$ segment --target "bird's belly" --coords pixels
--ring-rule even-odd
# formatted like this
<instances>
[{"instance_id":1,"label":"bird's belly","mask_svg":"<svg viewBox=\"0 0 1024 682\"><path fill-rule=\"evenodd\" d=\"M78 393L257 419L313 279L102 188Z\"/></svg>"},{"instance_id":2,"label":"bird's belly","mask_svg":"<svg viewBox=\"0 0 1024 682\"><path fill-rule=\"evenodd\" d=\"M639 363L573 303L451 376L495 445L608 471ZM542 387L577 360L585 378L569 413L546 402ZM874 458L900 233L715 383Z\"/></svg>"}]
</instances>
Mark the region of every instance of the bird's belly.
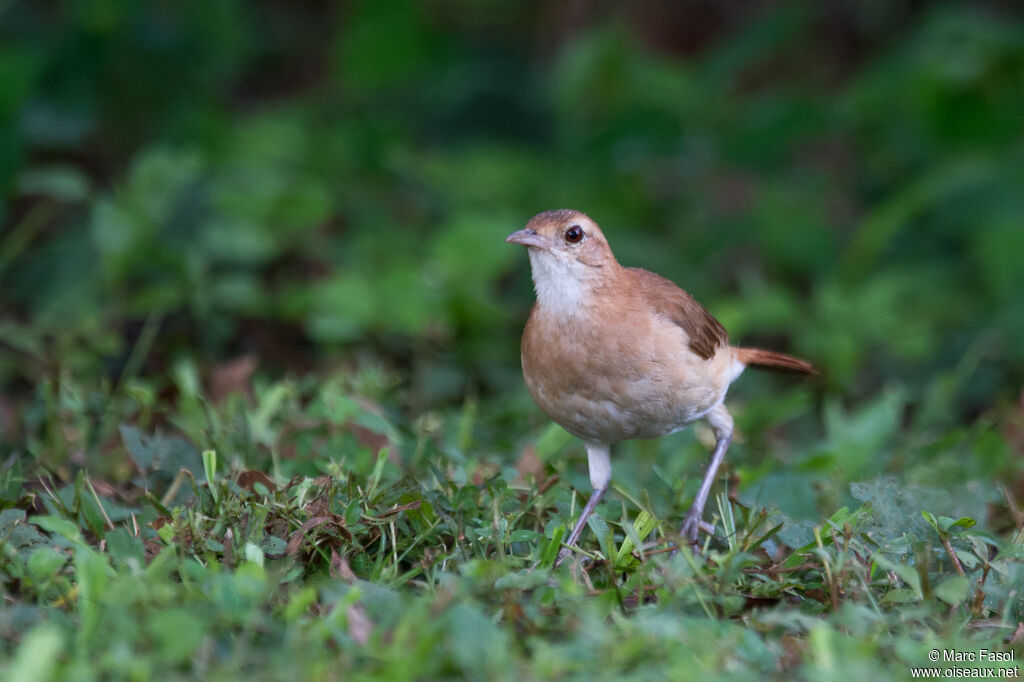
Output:
<instances>
[{"instance_id":1,"label":"bird's belly","mask_svg":"<svg viewBox=\"0 0 1024 682\"><path fill-rule=\"evenodd\" d=\"M684 331L668 320L637 313L593 322L594 316L574 324L560 323L540 314L532 315L524 335L523 370L527 386L536 403L552 419L574 435L586 441L609 443L638 438L654 438L680 429L702 417L722 401L732 376L728 370L733 357L727 345L707 360L689 350Z\"/></svg>"},{"instance_id":2,"label":"bird's belly","mask_svg":"<svg viewBox=\"0 0 1024 682\"><path fill-rule=\"evenodd\" d=\"M692 385L651 377L641 377L615 386L602 375L591 382L577 382L571 390L562 390L542 382L527 382L531 393L538 404L551 418L572 434L586 441L609 443L638 438L653 438L677 431L702 417L723 399L725 390L707 385Z\"/></svg>"}]
</instances>

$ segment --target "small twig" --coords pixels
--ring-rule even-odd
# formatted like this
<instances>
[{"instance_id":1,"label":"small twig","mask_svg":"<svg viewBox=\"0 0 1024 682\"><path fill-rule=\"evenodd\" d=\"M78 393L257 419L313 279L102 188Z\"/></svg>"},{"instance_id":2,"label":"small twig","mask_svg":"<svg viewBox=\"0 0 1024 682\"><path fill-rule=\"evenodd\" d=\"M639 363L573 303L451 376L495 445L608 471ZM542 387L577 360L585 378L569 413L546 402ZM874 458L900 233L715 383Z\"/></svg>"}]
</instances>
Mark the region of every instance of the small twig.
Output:
<instances>
[{"instance_id":1,"label":"small twig","mask_svg":"<svg viewBox=\"0 0 1024 682\"><path fill-rule=\"evenodd\" d=\"M958 573L961 577L965 577L965 572L949 541L947 534L942 534L940 537L942 543L950 557Z\"/></svg>"},{"instance_id":2,"label":"small twig","mask_svg":"<svg viewBox=\"0 0 1024 682\"><path fill-rule=\"evenodd\" d=\"M541 495L548 491L553 485L559 481L559 476L556 474L554 474L549 477L542 483L538 489L538 495Z\"/></svg>"},{"instance_id":3,"label":"small twig","mask_svg":"<svg viewBox=\"0 0 1024 682\"><path fill-rule=\"evenodd\" d=\"M106 404L95 432L95 442L98 443L107 433L111 431L118 416L116 399L118 391L122 390L126 383L138 375L157 338L163 316L155 312L151 312L147 318L126 362L117 382L107 397Z\"/></svg>"},{"instance_id":4,"label":"small twig","mask_svg":"<svg viewBox=\"0 0 1024 682\"><path fill-rule=\"evenodd\" d=\"M797 572L814 569L816 566L811 563L807 562L794 567L785 568L780 564L765 568L752 567L741 569L745 573L756 574L777 575Z\"/></svg>"},{"instance_id":5,"label":"small twig","mask_svg":"<svg viewBox=\"0 0 1024 682\"><path fill-rule=\"evenodd\" d=\"M393 564L396 570L398 565L398 544L397 537L396 524L393 520L389 525L391 533L393 550Z\"/></svg>"},{"instance_id":6,"label":"small twig","mask_svg":"<svg viewBox=\"0 0 1024 682\"><path fill-rule=\"evenodd\" d=\"M84 475L84 479L91 493L94 500L99 508L104 519L108 527L108 530L114 530L115 526L110 519L99 497L94 488L88 475Z\"/></svg>"},{"instance_id":7,"label":"small twig","mask_svg":"<svg viewBox=\"0 0 1024 682\"><path fill-rule=\"evenodd\" d=\"M43 201L35 205L20 221L10 228L5 237L0 243L0 274L2 274L6 269L31 242L35 237L57 214L59 205L50 201ZM0 4L0 11L3 11L4 7Z\"/></svg>"},{"instance_id":8,"label":"small twig","mask_svg":"<svg viewBox=\"0 0 1024 682\"><path fill-rule=\"evenodd\" d=\"M165 494L160 500L161 505L166 506L174 499L178 491L186 476L191 476L191 472L184 468L180 468L170 487Z\"/></svg>"},{"instance_id":9,"label":"small twig","mask_svg":"<svg viewBox=\"0 0 1024 682\"><path fill-rule=\"evenodd\" d=\"M418 509L421 507L422 502L421 500L417 500L403 505L397 505L391 509L388 510L381 513L376 517L367 515L363 515L363 518L369 520L382 520L386 517L396 514L403 511Z\"/></svg>"},{"instance_id":10,"label":"small twig","mask_svg":"<svg viewBox=\"0 0 1024 682\"><path fill-rule=\"evenodd\" d=\"M648 557L660 554L674 552L679 550L679 544L670 544L669 546L659 549L655 549L643 551L642 553L645 558Z\"/></svg>"},{"instance_id":11,"label":"small twig","mask_svg":"<svg viewBox=\"0 0 1024 682\"><path fill-rule=\"evenodd\" d=\"M990 564L986 561L982 571L982 576L976 580L976 591L974 599L971 606L971 610L976 616L981 614L985 596L984 588L990 568Z\"/></svg>"},{"instance_id":12,"label":"small twig","mask_svg":"<svg viewBox=\"0 0 1024 682\"><path fill-rule=\"evenodd\" d=\"M56 486L51 487L41 475L37 480L41 487L42 487L56 507L64 514L68 516L73 516L72 512L67 507L57 495L55 491ZM52 478L47 472L47 477L50 478L50 483L53 483Z\"/></svg>"},{"instance_id":13,"label":"small twig","mask_svg":"<svg viewBox=\"0 0 1024 682\"><path fill-rule=\"evenodd\" d=\"M820 527L814 527L814 535L822 565L825 571L827 580L829 587L829 594L832 607L834 611L838 611L839 607L838 582L838 577L833 574L823 543L821 536Z\"/></svg>"},{"instance_id":14,"label":"small twig","mask_svg":"<svg viewBox=\"0 0 1024 682\"><path fill-rule=\"evenodd\" d=\"M1014 542L1019 541L1024 533L1024 511L1021 510L1012 491L1004 483L1000 487L1006 500L1009 511L1013 519L1014 525L1017 529L1017 537Z\"/></svg>"}]
</instances>

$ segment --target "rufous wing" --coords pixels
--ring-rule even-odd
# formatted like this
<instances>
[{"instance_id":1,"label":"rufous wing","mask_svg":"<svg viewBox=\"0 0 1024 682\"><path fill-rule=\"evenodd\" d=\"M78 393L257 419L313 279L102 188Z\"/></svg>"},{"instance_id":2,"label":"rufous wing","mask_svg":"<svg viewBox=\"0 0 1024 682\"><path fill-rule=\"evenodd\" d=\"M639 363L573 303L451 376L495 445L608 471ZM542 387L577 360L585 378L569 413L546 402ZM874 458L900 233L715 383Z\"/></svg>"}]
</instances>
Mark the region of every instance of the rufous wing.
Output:
<instances>
[{"instance_id":1,"label":"rufous wing","mask_svg":"<svg viewBox=\"0 0 1024 682\"><path fill-rule=\"evenodd\" d=\"M632 291L637 292L651 308L683 329L689 338L689 346L692 351L705 360L714 356L718 349L728 345L728 336L726 330L713 316L690 295L669 280L651 272L638 268L624 268L635 285Z\"/></svg>"}]
</instances>

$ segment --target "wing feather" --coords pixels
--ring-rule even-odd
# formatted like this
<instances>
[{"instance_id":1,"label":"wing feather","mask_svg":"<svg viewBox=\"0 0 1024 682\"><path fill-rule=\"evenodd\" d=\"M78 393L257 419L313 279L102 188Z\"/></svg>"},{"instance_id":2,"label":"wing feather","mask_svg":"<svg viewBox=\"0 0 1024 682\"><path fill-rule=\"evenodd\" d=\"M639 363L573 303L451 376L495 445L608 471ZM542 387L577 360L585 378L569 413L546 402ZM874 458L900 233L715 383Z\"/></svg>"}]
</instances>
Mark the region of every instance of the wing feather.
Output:
<instances>
[{"instance_id":1,"label":"wing feather","mask_svg":"<svg viewBox=\"0 0 1024 682\"><path fill-rule=\"evenodd\" d=\"M728 335L723 326L702 306L693 297L670 281L654 273L638 268L625 268L636 284L635 289L649 306L685 331L689 340L689 346L697 355L706 360L714 356L718 349L728 344Z\"/></svg>"}]
</instances>

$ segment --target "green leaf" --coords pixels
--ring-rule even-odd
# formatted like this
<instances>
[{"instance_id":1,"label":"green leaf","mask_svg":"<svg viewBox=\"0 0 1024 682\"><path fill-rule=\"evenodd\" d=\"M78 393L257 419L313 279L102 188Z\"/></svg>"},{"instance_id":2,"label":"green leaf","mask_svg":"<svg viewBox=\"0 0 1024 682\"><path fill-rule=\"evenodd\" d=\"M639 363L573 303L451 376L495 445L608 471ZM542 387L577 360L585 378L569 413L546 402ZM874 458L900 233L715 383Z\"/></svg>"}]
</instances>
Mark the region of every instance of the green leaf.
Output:
<instances>
[{"instance_id":1,"label":"green leaf","mask_svg":"<svg viewBox=\"0 0 1024 682\"><path fill-rule=\"evenodd\" d=\"M286 621L290 623L294 622L307 613L309 609L317 600L317 590L311 586L307 586L293 593L290 598L287 605L284 610L284 617Z\"/></svg>"},{"instance_id":2,"label":"green leaf","mask_svg":"<svg viewBox=\"0 0 1024 682\"><path fill-rule=\"evenodd\" d=\"M558 524L553 528L550 540L543 550L540 559L540 565L546 568L550 568L556 559L561 547L561 543L567 532L565 524Z\"/></svg>"},{"instance_id":3,"label":"green leaf","mask_svg":"<svg viewBox=\"0 0 1024 682\"><path fill-rule=\"evenodd\" d=\"M878 471L879 452L884 450L897 431L906 400L905 391L888 388L872 403L854 410L847 410L836 400L828 400L825 405L824 419L828 438L825 448L832 456L853 478Z\"/></svg>"},{"instance_id":4,"label":"green leaf","mask_svg":"<svg viewBox=\"0 0 1024 682\"><path fill-rule=\"evenodd\" d=\"M933 592L936 597L944 602L953 606L961 603L966 600L969 590L969 584L967 579L962 576L951 576L941 581L933 588Z\"/></svg>"},{"instance_id":5,"label":"green leaf","mask_svg":"<svg viewBox=\"0 0 1024 682\"><path fill-rule=\"evenodd\" d=\"M1024 560L1024 544L1011 544L1001 549L998 553L993 561L1008 560L1006 559L1017 560Z\"/></svg>"},{"instance_id":6,"label":"green leaf","mask_svg":"<svg viewBox=\"0 0 1024 682\"><path fill-rule=\"evenodd\" d=\"M167 523L157 529L157 535L166 543L170 545L173 541L175 536L175 532L173 524Z\"/></svg>"},{"instance_id":7,"label":"green leaf","mask_svg":"<svg viewBox=\"0 0 1024 682\"><path fill-rule=\"evenodd\" d=\"M939 516L937 517L926 511L922 510L921 515L929 524L933 528L940 533L940 535L952 529L959 528L967 529L972 527L977 524L974 519L967 517L962 517L958 519L954 519L946 516Z\"/></svg>"},{"instance_id":8,"label":"green leaf","mask_svg":"<svg viewBox=\"0 0 1024 682\"><path fill-rule=\"evenodd\" d=\"M246 561L254 563L260 566L264 566L264 556L263 552L259 546L251 542L247 542L244 548L244 552Z\"/></svg>"},{"instance_id":9,"label":"green leaf","mask_svg":"<svg viewBox=\"0 0 1024 682\"><path fill-rule=\"evenodd\" d=\"M292 393L292 387L285 383L278 383L260 394L257 408L254 412L249 414L249 422L254 438L259 442L268 446L274 443L275 434L270 425L272 420L284 406L286 400Z\"/></svg>"},{"instance_id":10,"label":"green leaf","mask_svg":"<svg viewBox=\"0 0 1024 682\"><path fill-rule=\"evenodd\" d=\"M26 518L26 512L21 509L5 509L0 512L0 537L5 537L10 534L14 527L24 522Z\"/></svg>"},{"instance_id":11,"label":"green leaf","mask_svg":"<svg viewBox=\"0 0 1024 682\"><path fill-rule=\"evenodd\" d=\"M456 661L464 670L481 669L496 672L505 669L509 649L508 635L501 630L474 605L470 603L462 603L452 608L449 614L448 647Z\"/></svg>"},{"instance_id":12,"label":"green leaf","mask_svg":"<svg viewBox=\"0 0 1024 682\"><path fill-rule=\"evenodd\" d=\"M913 603L921 600L921 598L915 590L906 588L897 588L887 591L880 601L884 604L900 604Z\"/></svg>"},{"instance_id":13,"label":"green leaf","mask_svg":"<svg viewBox=\"0 0 1024 682\"><path fill-rule=\"evenodd\" d=\"M49 532L60 535L75 543L84 543L80 530L75 524L71 522L56 516L35 516L30 519L32 523Z\"/></svg>"},{"instance_id":14,"label":"green leaf","mask_svg":"<svg viewBox=\"0 0 1024 682\"><path fill-rule=\"evenodd\" d=\"M217 454L215 450L204 450L202 453L202 458L205 475L209 489L215 503L218 501L218 492L215 485L217 466Z\"/></svg>"},{"instance_id":15,"label":"green leaf","mask_svg":"<svg viewBox=\"0 0 1024 682\"><path fill-rule=\"evenodd\" d=\"M974 569L981 561L977 555L970 551L961 549L954 547L954 552L962 564L964 566L969 570Z\"/></svg>"},{"instance_id":16,"label":"green leaf","mask_svg":"<svg viewBox=\"0 0 1024 682\"><path fill-rule=\"evenodd\" d=\"M539 539L543 536L535 531L524 529L519 529L511 532L508 540L510 543L517 542L531 542Z\"/></svg>"},{"instance_id":17,"label":"green leaf","mask_svg":"<svg viewBox=\"0 0 1024 682\"><path fill-rule=\"evenodd\" d=\"M69 203L84 201L90 197L91 191L91 184L89 177L76 168L71 166L56 165L29 169L23 172L19 178L19 189L22 193L29 194L43 195L60 202Z\"/></svg>"},{"instance_id":18,"label":"green leaf","mask_svg":"<svg viewBox=\"0 0 1024 682\"><path fill-rule=\"evenodd\" d=\"M367 498L373 501L375 497L379 483L383 474L384 467L388 458L388 448L382 448L376 455L375 465L371 475L367 493Z\"/></svg>"},{"instance_id":19,"label":"green leaf","mask_svg":"<svg viewBox=\"0 0 1024 682\"><path fill-rule=\"evenodd\" d=\"M135 426L121 425L120 431L125 448L135 464L144 475L152 471L163 471L172 476L177 474L182 467L198 475L202 463L198 452L186 441L178 437L167 437L158 432L152 436L143 435Z\"/></svg>"},{"instance_id":20,"label":"green leaf","mask_svg":"<svg viewBox=\"0 0 1024 682\"><path fill-rule=\"evenodd\" d=\"M48 547L43 547L34 551L30 557L28 563L28 571L32 578L39 583L44 583L53 577L67 562L69 558L66 554Z\"/></svg>"},{"instance_id":21,"label":"green leaf","mask_svg":"<svg viewBox=\"0 0 1024 682\"><path fill-rule=\"evenodd\" d=\"M920 576L913 566L893 562L880 553L876 553L872 558L875 564L886 570L891 570L904 581L913 592L917 599L923 599L923 594Z\"/></svg>"},{"instance_id":22,"label":"green leaf","mask_svg":"<svg viewBox=\"0 0 1024 682\"><path fill-rule=\"evenodd\" d=\"M587 525L594 533L602 550L607 558L615 555L610 544L611 540L611 533L607 523L595 511L587 518Z\"/></svg>"},{"instance_id":23,"label":"green leaf","mask_svg":"<svg viewBox=\"0 0 1024 682\"><path fill-rule=\"evenodd\" d=\"M615 556L615 563L617 564L621 562L633 552L660 523L660 522L645 510L641 510L634 521L626 526L625 531L626 535Z\"/></svg>"},{"instance_id":24,"label":"green leaf","mask_svg":"<svg viewBox=\"0 0 1024 682\"><path fill-rule=\"evenodd\" d=\"M527 590L534 589L546 583L548 579L548 574L543 571L538 571L530 569L525 569L517 571L511 572L498 578L494 584L495 589L510 589Z\"/></svg>"},{"instance_id":25,"label":"green leaf","mask_svg":"<svg viewBox=\"0 0 1024 682\"><path fill-rule=\"evenodd\" d=\"M149 615L145 621L145 627L153 642L158 645L158 659L168 663L183 663L189 660L206 635L208 621L197 613L185 608L172 608L160 609Z\"/></svg>"},{"instance_id":26,"label":"green leaf","mask_svg":"<svg viewBox=\"0 0 1024 682\"><path fill-rule=\"evenodd\" d=\"M47 682L52 679L65 643L63 634L57 626L51 623L45 623L34 628L24 636L11 665L6 672L7 680L18 681Z\"/></svg>"},{"instance_id":27,"label":"green leaf","mask_svg":"<svg viewBox=\"0 0 1024 682\"><path fill-rule=\"evenodd\" d=\"M75 552L75 576L78 586L78 600L81 625L78 634L83 645L89 647L95 646L97 639L104 637L101 627L102 621L108 612L104 600L109 588L112 572L105 557L82 544Z\"/></svg>"},{"instance_id":28,"label":"green leaf","mask_svg":"<svg viewBox=\"0 0 1024 682\"><path fill-rule=\"evenodd\" d=\"M116 562L124 563L134 560L136 567L142 567L145 563L145 550L141 538L132 535L126 528L119 527L106 532L107 549L112 559Z\"/></svg>"},{"instance_id":29,"label":"green leaf","mask_svg":"<svg viewBox=\"0 0 1024 682\"><path fill-rule=\"evenodd\" d=\"M285 553L287 546L287 542L282 538L272 535L266 535L261 542L260 548L265 555L272 556L279 556Z\"/></svg>"}]
</instances>

